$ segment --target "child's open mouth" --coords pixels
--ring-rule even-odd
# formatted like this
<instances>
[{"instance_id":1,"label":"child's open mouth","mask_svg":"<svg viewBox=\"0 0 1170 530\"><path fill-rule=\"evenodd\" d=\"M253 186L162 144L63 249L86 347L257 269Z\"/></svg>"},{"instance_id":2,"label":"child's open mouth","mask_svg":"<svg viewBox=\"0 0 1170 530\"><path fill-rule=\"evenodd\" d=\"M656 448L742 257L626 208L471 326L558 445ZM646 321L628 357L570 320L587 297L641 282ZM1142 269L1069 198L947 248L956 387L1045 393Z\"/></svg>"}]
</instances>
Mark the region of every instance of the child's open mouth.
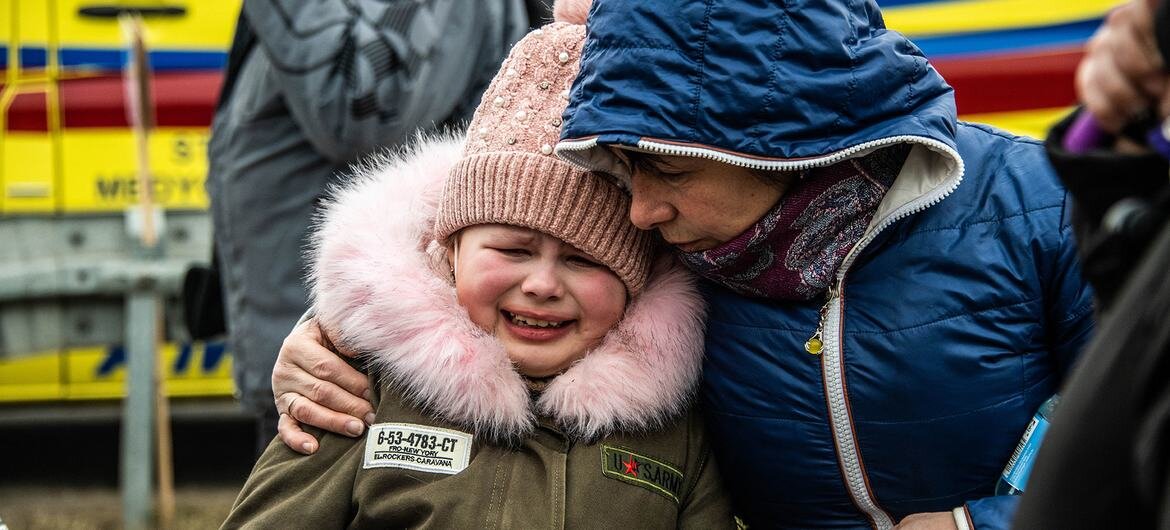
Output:
<instances>
[{"instance_id":1,"label":"child's open mouth","mask_svg":"<svg viewBox=\"0 0 1170 530\"><path fill-rule=\"evenodd\" d=\"M573 322L575 320L555 321L550 321L537 319L530 317L520 316L505 310L501 310L502 314L512 323L519 326L533 328L561 328Z\"/></svg>"}]
</instances>

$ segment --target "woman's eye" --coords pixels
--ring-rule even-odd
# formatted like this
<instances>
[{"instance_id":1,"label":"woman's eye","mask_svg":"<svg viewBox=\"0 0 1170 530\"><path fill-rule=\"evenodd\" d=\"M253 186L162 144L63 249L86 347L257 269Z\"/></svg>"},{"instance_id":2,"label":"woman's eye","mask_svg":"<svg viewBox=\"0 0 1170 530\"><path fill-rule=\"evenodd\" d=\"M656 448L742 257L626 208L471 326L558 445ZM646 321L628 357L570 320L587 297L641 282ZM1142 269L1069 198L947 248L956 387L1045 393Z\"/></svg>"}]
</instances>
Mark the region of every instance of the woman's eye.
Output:
<instances>
[{"instance_id":1,"label":"woman's eye","mask_svg":"<svg viewBox=\"0 0 1170 530\"><path fill-rule=\"evenodd\" d=\"M658 168L655 172L659 179L668 183L677 183L683 181L689 173L687 172L674 169L666 169Z\"/></svg>"}]
</instances>

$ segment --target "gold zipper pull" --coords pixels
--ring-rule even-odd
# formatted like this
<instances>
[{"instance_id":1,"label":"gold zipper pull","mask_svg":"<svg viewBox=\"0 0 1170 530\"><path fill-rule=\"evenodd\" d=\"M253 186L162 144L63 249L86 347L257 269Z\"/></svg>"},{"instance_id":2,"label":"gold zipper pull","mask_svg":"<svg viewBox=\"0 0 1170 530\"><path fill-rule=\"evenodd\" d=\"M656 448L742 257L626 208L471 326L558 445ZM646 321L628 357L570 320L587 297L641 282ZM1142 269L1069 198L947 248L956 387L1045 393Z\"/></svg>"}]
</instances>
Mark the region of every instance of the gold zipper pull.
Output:
<instances>
[{"instance_id":1,"label":"gold zipper pull","mask_svg":"<svg viewBox=\"0 0 1170 530\"><path fill-rule=\"evenodd\" d=\"M818 355L823 351L823 331L829 307L836 295L835 291L831 286L827 292L827 298L819 313L819 321L814 334L805 342L804 347L809 354Z\"/></svg>"},{"instance_id":2,"label":"gold zipper pull","mask_svg":"<svg viewBox=\"0 0 1170 530\"><path fill-rule=\"evenodd\" d=\"M812 337L805 342L804 347L807 352L814 355L820 354L823 348L822 333L819 325L818 329Z\"/></svg>"}]
</instances>

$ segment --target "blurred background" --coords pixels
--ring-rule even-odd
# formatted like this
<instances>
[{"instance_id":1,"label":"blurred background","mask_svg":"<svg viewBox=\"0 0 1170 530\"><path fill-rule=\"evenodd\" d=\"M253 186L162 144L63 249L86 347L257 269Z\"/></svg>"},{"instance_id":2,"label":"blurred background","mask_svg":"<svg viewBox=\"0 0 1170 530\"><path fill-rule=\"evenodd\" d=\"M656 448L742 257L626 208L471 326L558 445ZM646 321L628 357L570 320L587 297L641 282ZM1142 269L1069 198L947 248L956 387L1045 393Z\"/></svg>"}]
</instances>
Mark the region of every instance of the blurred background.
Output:
<instances>
[{"instance_id":1,"label":"blurred background","mask_svg":"<svg viewBox=\"0 0 1170 530\"><path fill-rule=\"evenodd\" d=\"M0 0L0 519L11 528L121 528L121 433L127 369L126 336L137 332L125 315L133 294L147 292L161 300L157 332L157 364L170 420L176 528L217 527L250 469L254 455L253 426L233 399L232 358L221 337L192 341L193 316L184 311L183 282L198 281L211 256L212 237L205 186L207 137L241 0L198 2L191 0ZM1083 44L1117 0L880 0L888 26L910 35L955 89L962 119L994 124L1020 134L1042 138L1046 128L1074 104L1073 75ZM142 15L149 68L149 100L154 126L142 152L133 125L133 90L127 82L127 38L119 15L132 10ZM158 246L142 245L143 225L157 229ZM144 159L152 181L147 195L138 174ZM149 198L155 213L141 214L143 199ZM149 450L133 458L150 459Z\"/></svg>"}]
</instances>

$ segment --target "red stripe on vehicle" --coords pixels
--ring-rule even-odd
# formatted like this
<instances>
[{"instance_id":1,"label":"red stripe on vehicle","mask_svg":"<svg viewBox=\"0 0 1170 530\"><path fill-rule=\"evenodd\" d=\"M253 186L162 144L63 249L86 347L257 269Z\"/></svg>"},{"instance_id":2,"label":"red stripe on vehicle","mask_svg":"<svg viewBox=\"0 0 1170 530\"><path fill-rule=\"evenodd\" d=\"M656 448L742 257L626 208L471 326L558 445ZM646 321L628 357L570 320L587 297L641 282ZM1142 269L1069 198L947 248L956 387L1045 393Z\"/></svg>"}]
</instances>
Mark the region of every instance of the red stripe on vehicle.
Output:
<instances>
[{"instance_id":1,"label":"red stripe on vehicle","mask_svg":"<svg viewBox=\"0 0 1170 530\"><path fill-rule=\"evenodd\" d=\"M959 114L975 114L1070 106L1077 103L1073 81L1076 66L1083 55L1079 48L939 59L931 61L956 91ZM221 72L159 72L154 75L152 86L159 125L205 127L210 124L222 79ZM60 82L65 127L128 127L121 75L110 75L91 78L68 80ZM43 95L23 94L16 97L9 111L9 131L43 131L47 129Z\"/></svg>"},{"instance_id":2,"label":"red stripe on vehicle","mask_svg":"<svg viewBox=\"0 0 1170 530\"><path fill-rule=\"evenodd\" d=\"M161 72L153 75L151 87L158 126L179 127L208 127L212 119L222 79L221 72ZM129 127L125 90L122 75L103 75L89 78L64 80L59 82L64 128L110 128ZM8 114L8 131L47 131L44 93L26 93L17 96L10 107Z\"/></svg>"},{"instance_id":3,"label":"red stripe on vehicle","mask_svg":"<svg viewBox=\"0 0 1170 530\"><path fill-rule=\"evenodd\" d=\"M933 65L955 89L956 99L959 114L974 114L1072 106L1077 102L1074 84L1076 67L1083 55L1082 49L1078 47L1015 53L932 60Z\"/></svg>"},{"instance_id":4,"label":"red stripe on vehicle","mask_svg":"<svg viewBox=\"0 0 1170 530\"><path fill-rule=\"evenodd\" d=\"M42 132L48 130L46 108L46 100L44 92L29 92L16 95L9 108L7 119L7 130L12 131L38 131Z\"/></svg>"}]
</instances>

